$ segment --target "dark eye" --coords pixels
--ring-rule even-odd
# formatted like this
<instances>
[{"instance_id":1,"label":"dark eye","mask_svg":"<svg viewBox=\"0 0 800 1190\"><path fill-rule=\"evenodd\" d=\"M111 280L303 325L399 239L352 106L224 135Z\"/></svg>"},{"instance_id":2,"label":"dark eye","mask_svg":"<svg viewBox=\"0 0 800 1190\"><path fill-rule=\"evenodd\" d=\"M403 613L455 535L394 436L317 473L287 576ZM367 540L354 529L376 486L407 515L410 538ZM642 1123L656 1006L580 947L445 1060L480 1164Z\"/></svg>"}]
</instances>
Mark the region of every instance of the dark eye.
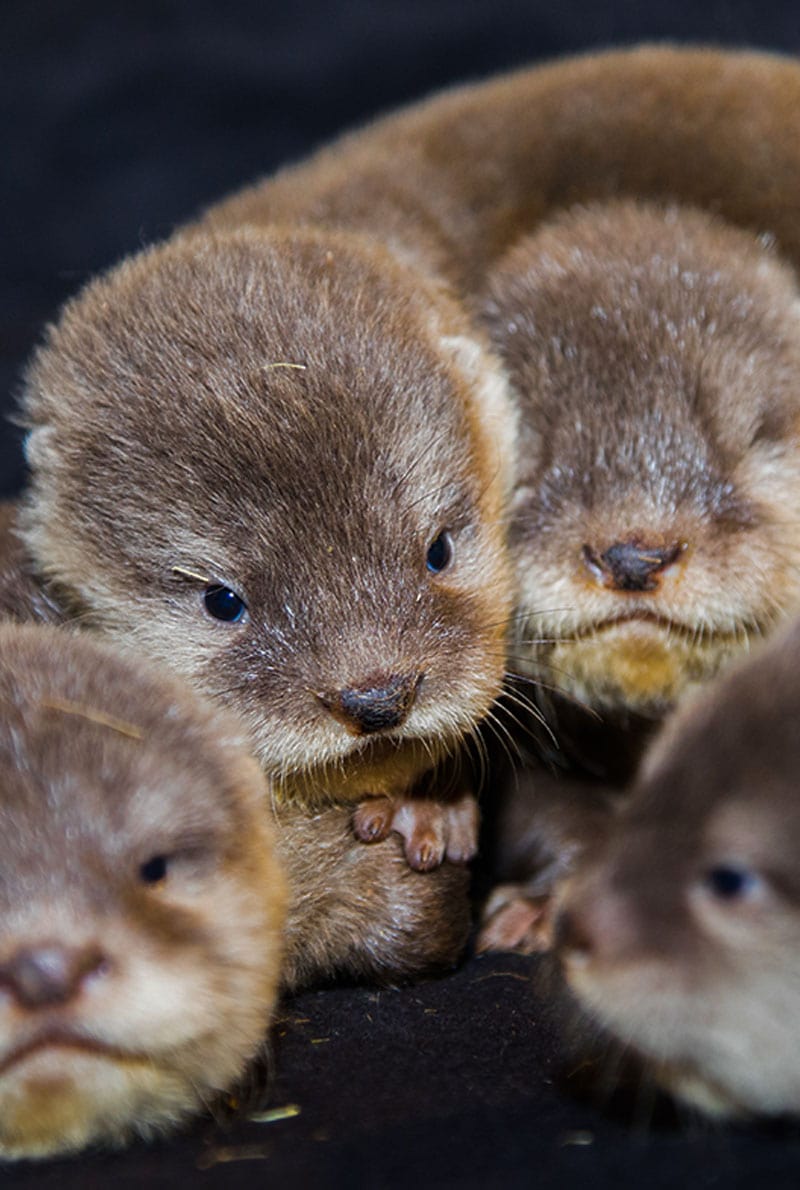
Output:
<instances>
[{"instance_id":1,"label":"dark eye","mask_svg":"<svg viewBox=\"0 0 800 1190\"><path fill-rule=\"evenodd\" d=\"M451 536L447 531L442 531L431 543L427 551L426 562L427 569L433 573L439 573L445 569L452 560L453 548Z\"/></svg>"},{"instance_id":2,"label":"dark eye","mask_svg":"<svg viewBox=\"0 0 800 1190\"><path fill-rule=\"evenodd\" d=\"M730 902L753 898L762 888L762 880L757 873L749 869L732 865L718 865L705 873L703 880L704 886L718 899Z\"/></svg>"},{"instance_id":3,"label":"dark eye","mask_svg":"<svg viewBox=\"0 0 800 1190\"><path fill-rule=\"evenodd\" d=\"M139 870L139 876L142 882L146 884L151 885L159 883L166 879L168 864L168 857L164 855L156 855L140 865Z\"/></svg>"},{"instance_id":4,"label":"dark eye","mask_svg":"<svg viewBox=\"0 0 800 1190\"><path fill-rule=\"evenodd\" d=\"M238 622L243 616L246 610L246 604L233 590L221 585L215 585L207 588L204 598L205 608L213 618L227 622Z\"/></svg>"}]
</instances>

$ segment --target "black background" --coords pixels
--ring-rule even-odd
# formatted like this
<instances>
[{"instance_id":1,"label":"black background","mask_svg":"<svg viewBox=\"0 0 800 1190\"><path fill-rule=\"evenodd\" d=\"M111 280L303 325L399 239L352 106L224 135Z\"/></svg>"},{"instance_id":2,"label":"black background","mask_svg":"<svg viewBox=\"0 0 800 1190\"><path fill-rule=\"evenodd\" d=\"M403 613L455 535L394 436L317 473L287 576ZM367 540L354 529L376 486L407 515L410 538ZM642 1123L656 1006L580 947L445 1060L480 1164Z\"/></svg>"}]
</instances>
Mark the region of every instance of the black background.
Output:
<instances>
[{"instance_id":1,"label":"black background","mask_svg":"<svg viewBox=\"0 0 800 1190\"><path fill-rule=\"evenodd\" d=\"M24 360L61 301L98 270L170 231L205 203L288 160L297 159L334 133L443 86L580 49L659 39L799 50L800 11L793 2L731 0L607 0L603 5L586 0L296 0L142 0L124 5L101 0L3 0L0 10L0 117L3 181L0 286L0 399L9 410ZM796 1187L800 1181L800 1133L701 1127L632 1129L569 1096L556 1076L563 1064L546 1005L533 991L529 963L508 957L472 961L446 979L396 991L341 989L307 994L288 1007L277 1043L273 1104L297 1103L300 1115L274 1124L237 1124L228 1134L205 1122L171 1142L44 1165L21 1165L0 1174L9 1185L52 1186L408 1186L747 1186ZM18 434L6 424L0 436L0 496L15 492L24 478Z\"/></svg>"}]
</instances>

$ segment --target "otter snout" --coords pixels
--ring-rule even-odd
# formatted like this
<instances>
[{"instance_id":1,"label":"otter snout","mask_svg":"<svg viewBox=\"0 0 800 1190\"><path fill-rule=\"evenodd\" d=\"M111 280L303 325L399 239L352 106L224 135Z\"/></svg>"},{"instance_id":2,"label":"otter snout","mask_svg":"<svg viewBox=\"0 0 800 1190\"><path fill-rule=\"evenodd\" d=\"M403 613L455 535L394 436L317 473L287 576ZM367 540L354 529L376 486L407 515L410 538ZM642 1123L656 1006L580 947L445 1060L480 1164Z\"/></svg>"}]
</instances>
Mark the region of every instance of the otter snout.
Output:
<instances>
[{"instance_id":1,"label":"otter snout","mask_svg":"<svg viewBox=\"0 0 800 1190\"><path fill-rule=\"evenodd\" d=\"M90 976L98 973L107 966L107 959L95 945L72 947L56 942L48 942L40 945L20 947L4 962L0 964L0 986L8 990L21 1007L34 1009L66 1003L78 996L86 979Z\"/></svg>"},{"instance_id":2,"label":"otter snout","mask_svg":"<svg viewBox=\"0 0 800 1190\"><path fill-rule=\"evenodd\" d=\"M563 960L581 965L591 962L610 964L631 959L638 953L641 943L641 927L636 907L629 897L612 890L601 871L566 899L556 916L553 933L555 949Z\"/></svg>"},{"instance_id":3,"label":"otter snout","mask_svg":"<svg viewBox=\"0 0 800 1190\"><path fill-rule=\"evenodd\" d=\"M617 541L599 555L589 544L583 544L582 552L584 564L594 577L606 587L621 591L653 591L658 588L660 580L657 576L676 560L686 550L686 543L682 542L660 547L647 544L635 538L624 541Z\"/></svg>"},{"instance_id":4,"label":"otter snout","mask_svg":"<svg viewBox=\"0 0 800 1190\"><path fill-rule=\"evenodd\" d=\"M357 735L370 734L398 727L405 721L415 701L418 688L424 674L415 672L401 675L379 675L358 686L347 687L330 693L320 693L316 696L336 720L344 725L351 734Z\"/></svg>"}]
</instances>

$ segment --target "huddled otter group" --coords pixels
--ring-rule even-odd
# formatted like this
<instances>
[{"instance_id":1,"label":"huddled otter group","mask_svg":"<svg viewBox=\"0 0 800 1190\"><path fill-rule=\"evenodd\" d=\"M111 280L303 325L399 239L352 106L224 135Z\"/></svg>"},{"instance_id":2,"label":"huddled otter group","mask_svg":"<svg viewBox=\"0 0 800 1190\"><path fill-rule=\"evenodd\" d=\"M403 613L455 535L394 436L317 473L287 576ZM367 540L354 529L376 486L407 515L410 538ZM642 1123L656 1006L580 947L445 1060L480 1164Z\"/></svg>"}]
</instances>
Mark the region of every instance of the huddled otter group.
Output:
<instances>
[{"instance_id":1,"label":"huddled otter group","mask_svg":"<svg viewBox=\"0 0 800 1190\"><path fill-rule=\"evenodd\" d=\"M800 64L768 55L650 47L573 59L448 93L347 136L303 163L246 189L94 281L68 303L29 365L21 405L31 483L0 521L0 746L6 907L0 928L2 1152L38 1156L169 1126L236 1081L265 1034L278 992L339 973L393 980L456 961L469 929L466 866L477 848L477 784L498 840L497 891L485 916L480 945L554 946L568 983L589 1013L638 1049L665 1086L716 1111L797 1111L800 1091L777 1058L791 1023L797 870L793 866L793 634L744 662L751 645L800 610L800 542L793 499L800 482L800 150L786 133L800 102ZM163 1058L171 1004L212 980L207 1016L180 1020L181 1037ZM659 1034L627 1005L650 995L666 962L674 979ZM723 1001L705 1049L692 1040L697 1006ZM78 832L91 865L59 848L65 829ZM47 838L48 866L29 863L32 834ZM766 983L786 1011L757 1018ZM679 704L627 792L651 735ZM236 951L236 978L215 978Z\"/></svg>"}]
</instances>

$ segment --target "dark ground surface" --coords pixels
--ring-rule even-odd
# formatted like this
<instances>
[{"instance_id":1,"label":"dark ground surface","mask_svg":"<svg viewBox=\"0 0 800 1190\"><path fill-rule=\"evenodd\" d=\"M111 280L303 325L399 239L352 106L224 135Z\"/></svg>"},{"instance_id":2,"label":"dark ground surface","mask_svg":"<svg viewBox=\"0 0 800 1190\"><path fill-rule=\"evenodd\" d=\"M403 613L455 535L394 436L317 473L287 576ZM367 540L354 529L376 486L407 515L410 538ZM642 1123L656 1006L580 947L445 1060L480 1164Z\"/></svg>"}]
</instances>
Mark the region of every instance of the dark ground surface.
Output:
<instances>
[{"instance_id":1,"label":"dark ground surface","mask_svg":"<svg viewBox=\"0 0 800 1190\"><path fill-rule=\"evenodd\" d=\"M669 38L800 51L800 15L794 3L693 0L608 0L602 6L576 0L324 0L141 1L122 5L97 0L5 0L0 9L0 118L3 180L0 285L0 403L8 410L21 367L46 319L94 272L170 230L206 202L289 159L297 158L335 132L444 85L587 47ZM277 1046L271 1105L297 1104L300 1114L272 1124L239 1123L226 1132L206 1122L172 1142L44 1165L22 1165L0 1172L4 1184L39 1187L238 1186L323 1187L517 1187L797 1187L800 1182L800 1134L693 1127L635 1130L572 1096L558 1078L563 1063L557 1031L532 986L530 965L520 958L475 959L447 978L392 992L345 988L306 994L289 1007ZM17 435L5 425L0 436L0 496L16 491L24 478Z\"/></svg>"}]
</instances>

